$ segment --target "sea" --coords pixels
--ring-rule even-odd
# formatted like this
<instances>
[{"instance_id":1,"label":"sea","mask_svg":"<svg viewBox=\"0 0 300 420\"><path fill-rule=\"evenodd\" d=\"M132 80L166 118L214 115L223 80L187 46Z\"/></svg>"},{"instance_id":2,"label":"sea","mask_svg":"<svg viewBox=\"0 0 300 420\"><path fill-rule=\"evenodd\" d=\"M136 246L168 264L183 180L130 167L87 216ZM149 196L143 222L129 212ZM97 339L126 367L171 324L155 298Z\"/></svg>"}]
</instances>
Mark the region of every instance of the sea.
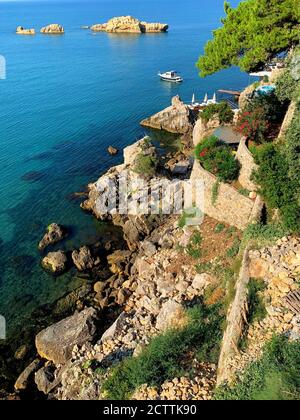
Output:
<instances>
[{"instance_id":1,"label":"sea","mask_svg":"<svg viewBox=\"0 0 300 420\"><path fill-rule=\"evenodd\" d=\"M220 19L224 15L223 0L92 0L72 1L39 0L35 1L0 1L0 63L6 63L6 79L0 79L0 312L6 319L8 335L18 325L23 327L30 322L30 314L41 305L50 304L79 286L79 280L72 273L56 278L45 272L40 265L41 256L36 247L48 225L54 221L68 227L71 234L61 246L66 250L77 248L83 244L94 243L103 233L105 226L81 210L78 201L73 199L72 193L83 191L88 183L93 182L110 167L122 162L122 153L113 157L106 152L110 144L121 150L147 132L139 125L141 120L169 105L172 97L178 94L185 102L190 102L194 93L198 101L202 101L206 93L211 97L219 88L241 90L248 84L249 76L234 67L204 79L200 78L195 64L213 30L220 25ZM144 21L168 23L170 28L167 34L119 35L92 32L81 27L105 22L114 16L131 15ZM65 34L61 36L48 35L20 36L15 34L16 26L39 29L51 23L58 23L64 26ZM176 85L160 81L158 71L176 70L184 77L184 83ZM158 143L170 143L175 139L162 133L150 133ZM231 0L232 7L240 1Z\"/></svg>"}]
</instances>

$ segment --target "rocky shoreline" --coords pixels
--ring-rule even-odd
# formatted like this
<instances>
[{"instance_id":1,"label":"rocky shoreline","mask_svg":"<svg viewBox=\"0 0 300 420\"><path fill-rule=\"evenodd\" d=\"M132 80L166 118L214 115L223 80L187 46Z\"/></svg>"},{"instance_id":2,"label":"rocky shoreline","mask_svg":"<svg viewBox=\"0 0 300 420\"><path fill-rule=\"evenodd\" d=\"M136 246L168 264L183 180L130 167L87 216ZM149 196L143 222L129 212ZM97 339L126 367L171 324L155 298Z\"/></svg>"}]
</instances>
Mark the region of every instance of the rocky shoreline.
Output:
<instances>
[{"instance_id":1,"label":"rocky shoreline","mask_svg":"<svg viewBox=\"0 0 300 420\"><path fill-rule=\"evenodd\" d=\"M124 244L107 242L93 246L85 246L66 253L61 250L51 251L51 247L60 243L68 233L63 227L55 224L49 226L39 245L43 265L57 275L73 266L80 273L89 277L86 285L76 296L72 311L39 331L35 338L35 352L31 353L30 363L20 375L15 384L15 394L6 395L6 399L21 398L28 393L40 393L44 398L62 400L104 400L110 397L102 386L125 358L138 359L154 339L173 331L181 331L189 325L188 311L197 305L215 308L220 305L214 315L221 322L230 307L239 279L247 268L248 280L263 278L266 286L260 296L266 303L267 314L263 321L248 325L242 338L248 341L248 348L243 351L235 347L234 356L226 362L231 375L237 374L260 356L264 345L274 334L284 334L293 339L299 339L299 318L283 301L298 289L299 257L299 239L291 237L280 239L274 247L244 249L242 243L242 229L225 222L220 215L210 217L206 214L202 225L186 226L182 215L172 214L136 215L120 214L115 211L124 192L118 189L118 179L123 176L132 183L141 177L147 182L151 181L152 192L158 195L162 179L167 182L178 180L183 183L192 178L196 164L191 156L191 144L199 142L199 132L194 129L195 121L179 98L175 97L170 108L141 123L145 125L183 134L184 150L161 157L147 136L124 149L124 163L112 168L94 183L89 185L87 197L80 207L100 220L109 222L122 230ZM204 361L191 352L184 355L187 372L162 381L157 387L142 382L128 398L138 400L212 400L219 377L218 356L213 359L214 350L207 344L212 354ZM102 202L109 203L110 192L115 190L118 200L103 211ZM139 191L124 191L129 206L134 202ZM212 129L207 126L201 130L201 138ZM212 333L217 337L222 334L221 325ZM260 220L262 204L255 218L250 223ZM206 317L202 323L209 326L212 321ZM232 185L236 197L243 197ZM249 259L249 267L244 268L244 262ZM17 353L22 354L22 347Z\"/></svg>"}]
</instances>

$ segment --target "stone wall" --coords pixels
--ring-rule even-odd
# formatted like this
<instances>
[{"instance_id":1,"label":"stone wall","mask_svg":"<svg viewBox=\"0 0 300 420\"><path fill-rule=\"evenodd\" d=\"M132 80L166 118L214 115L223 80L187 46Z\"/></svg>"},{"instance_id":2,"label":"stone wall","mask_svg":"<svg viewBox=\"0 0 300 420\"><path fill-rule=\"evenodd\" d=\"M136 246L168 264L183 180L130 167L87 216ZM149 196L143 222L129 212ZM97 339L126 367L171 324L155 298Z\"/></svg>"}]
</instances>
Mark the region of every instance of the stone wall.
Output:
<instances>
[{"instance_id":1,"label":"stone wall","mask_svg":"<svg viewBox=\"0 0 300 420\"><path fill-rule=\"evenodd\" d=\"M214 130L220 126L220 122L219 119L214 119L210 121L207 123L203 122L201 118L199 118L196 123L194 127L193 134L193 142L194 146L197 146L204 138L213 134Z\"/></svg>"},{"instance_id":2,"label":"stone wall","mask_svg":"<svg viewBox=\"0 0 300 420\"><path fill-rule=\"evenodd\" d=\"M224 183L220 183L218 197L214 205L212 201L213 190L217 180L215 176L203 169L199 162L195 160L191 178L193 180L203 180L204 184L204 212L209 216L221 222L229 224L238 228L238 229L245 230L247 226L251 221L253 216L253 212L256 202L253 200L240 194L236 189L229 185Z\"/></svg>"},{"instance_id":3,"label":"stone wall","mask_svg":"<svg viewBox=\"0 0 300 420\"><path fill-rule=\"evenodd\" d=\"M239 341L242 335L247 318L248 308L248 285L250 277L249 274L249 251L247 248L244 254L242 264L236 287L236 293L235 298L228 313L227 320L227 327L224 334L218 368L218 377L217 379L218 385L230 380L232 375L231 360L239 353L238 349Z\"/></svg>"},{"instance_id":4,"label":"stone wall","mask_svg":"<svg viewBox=\"0 0 300 420\"><path fill-rule=\"evenodd\" d=\"M291 102L284 119L278 138L279 141L284 137L292 121L295 114L296 108L296 104L295 102Z\"/></svg>"},{"instance_id":5,"label":"stone wall","mask_svg":"<svg viewBox=\"0 0 300 420\"><path fill-rule=\"evenodd\" d=\"M254 159L248 148L246 144L246 139L244 136L241 140L237 153L236 157L241 164L241 168L239 178L239 182L243 188L245 188L251 191L256 191L257 187L251 180L251 176L253 171L257 169L257 165L255 164Z\"/></svg>"}]
</instances>

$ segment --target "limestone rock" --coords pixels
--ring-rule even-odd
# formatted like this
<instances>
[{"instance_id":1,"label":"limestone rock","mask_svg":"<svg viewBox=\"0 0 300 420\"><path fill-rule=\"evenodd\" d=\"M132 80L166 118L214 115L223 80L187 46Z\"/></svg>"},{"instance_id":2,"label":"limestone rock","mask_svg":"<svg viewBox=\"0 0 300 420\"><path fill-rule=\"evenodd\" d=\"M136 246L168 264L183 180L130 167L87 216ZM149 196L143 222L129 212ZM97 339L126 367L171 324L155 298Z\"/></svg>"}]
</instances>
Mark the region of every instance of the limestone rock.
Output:
<instances>
[{"instance_id":1,"label":"limestone rock","mask_svg":"<svg viewBox=\"0 0 300 420\"><path fill-rule=\"evenodd\" d=\"M16 382L14 386L14 387L16 391L25 391L29 383L29 381L33 374L39 369L41 365L41 361L39 359L35 359L29 366L27 366L25 370L21 373Z\"/></svg>"},{"instance_id":2,"label":"limestone rock","mask_svg":"<svg viewBox=\"0 0 300 420\"><path fill-rule=\"evenodd\" d=\"M41 357L53 362L55 364L65 364L72 356L72 351L75 345L81 346L93 340L96 330L94 320L97 314L96 310L92 308L88 308L83 311L65 319L49 327L38 334L35 341L37 350Z\"/></svg>"},{"instance_id":3,"label":"limestone rock","mask_svg":"<svg viewBox=\"0 0 300 420\"><path fill-rule=\"evenodd\" d=\"M66 234L66 230L61 226L55 223L52 223L47 229L47 231L42 240L40 241L39 246L39 250L43 251L46 248L50 245L53 245L59 242L65 238Z\"/></svg>"},{"instance_id":4,"label":"limestone rock","mask_svg":"<svg viewBox=\"0 0 300 420\"><path fill-rule=\"evenodd\" d=\"M47 256L43 258L42 263L43 267L48 270L56 274L62 273L66 269L67 263L67 258L64 252L62 251L56 251L58 252L53 252L48 254Z\"/></svg>"},{"instance_id":5,"label":"limestone rock","mask_svg":"<svg viewBox=\"0 0 300 420\"><path fill-rule=\"evenodd\" d=\"M107 331L103 334L101 338L100 343L103 343L107 341L114 340L114 338L118 335L120 331L123 327L125 318L126 318L125 313L122 313Z\"/></svg>"},{"instance_id":6,"label":"limestone rock","mask_svg":"<svg viewBox=\"0 0 300 420\"><path fill-rule=\"evenodd\" d=\"M208 274L204 273L202 274L197 274L194 279L192 284L192 288L198 291L204 291L214 280L214 278Z\"/></svg>"},{"instance_id":7,"label":"limestone rock","mask_svg":"<svg viewBox=\"0 0 300 420\"><path fill-rule=\"evenodd\" d=\"M155 23L151 23L141 22L137 19L133 17L129 16L122 16L120 17L116 17L103 24L97 24L92 26L91 30L95 32L121 33L135 33L139 34L144 33L158 33L167 32L168 28L168 24Z\"/></svg>"},{"instance_id":8,"label":"limestone rock","mask_svg":"<svg viewBox=\"0 0 300 420\"><path fill-rule=\"evenodd\" d=\"M179 96L177 96L172 99L172 105L164 110L142 121L141 125L145 127L149 127L155 129L164 130L172 133L181 134L185 134L189 132L193 129L194 117L193 113L181 100Z\"/></svg>"},{"instance_id":9,"label":"limestone rock","mask_svg":"<svg viewBox=\"0 0 300 420\"><path fill-rule=\"evenodd\" d=\"M118 154L118 149L112 146L109 146L107 150L109 151L107 152L111 155L115 155Z\"/></svg>"},{"instance_id":10,"label":"limestone rock","mask_svg":"<svg viewBox=\"0 0 300 420\"><path fill-rule=\"evenodd\" d=\"M51 24L45 27L41 28L40 32L43 34L64 34L64 29L61 25L57 24Z\"/></svg>"},{"instance_id":11,"label":"limestone rock","mask_svg":"<svg viewBox=\"0 0 300 420\"><path fill-rule=\"evenodd\" d=\"M55 369L54 366L45 366L37 371L35 374L35 382L39 391L45 393L43 394L48 395L52 390L58 386L60 381L59 378L56 378L54 373Z\"/></svg>"},{"instance_id":12,"label":"limestone rock","mask_svg":"<svg viewBox=\"0 0 300 420\"><path fill-rule=\"evenodd\" d=\"M186 325L187 319L184 307L180 304L172 300L169 300L163 304L161 309L158 315L156 323L156 328L160 331L165 331L172 328L180 328Z\"/></svg>"},{"instance_id":13,"label":"limestone rock","mask_svg":"<svg viewBox=\"0 0 300 420\"><path fill-rule=\"evenodd\" d=\"M35 35L35 29L28 29L21 27L23 26L18 26L16 30L16 34L23 35Z\"/></svg>"},{"instance_id":14,"label":"limestone rock","mask_svg":"<svg viewBox=\"0 0 300 420\"><path fill-rule=\"evenodd\" d=\"M94 265L94 261L92 257L90 249L86 246L79 248L79 251L75 250L73 251L72 255L72 259L74 264L78 270L79 271L84 271L92 269Z\"/></svg>"}]
</instances>

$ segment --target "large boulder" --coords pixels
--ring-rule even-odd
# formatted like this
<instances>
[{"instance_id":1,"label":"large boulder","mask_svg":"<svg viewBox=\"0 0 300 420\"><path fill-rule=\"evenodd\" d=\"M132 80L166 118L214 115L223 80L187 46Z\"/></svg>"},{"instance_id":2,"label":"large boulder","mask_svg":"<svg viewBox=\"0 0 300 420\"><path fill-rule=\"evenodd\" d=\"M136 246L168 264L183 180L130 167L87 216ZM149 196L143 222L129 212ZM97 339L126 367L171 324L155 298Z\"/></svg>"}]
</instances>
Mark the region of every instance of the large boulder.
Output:
<instances>
[{"instance_id":1,"label":"large boulder","mask_svg":"<svg viewBox=\"0 0 300 420\"><path fill-rule=\"evenodd\" d=\"M159 331L163 332L169 329L182 328L187 324L187 318L185 310L183 306L173 300L169 300L163 304L161 309L157 317L156 327Z\"/></svg>"},{"instance_id":2,"label":"large boulder","mask_svg":"<svg viewBox=\"0 0 300 420\"><path fill-rule=\"evenodd\" d=\"M157 33L166 32L168 29L168 25L159 23L151 23L141 22L137 19L133 17L129 16L123 16L119 17L116 17L103 24L97 24L92 26L91 30L95 32L121 33L138 33L138 34L150 32L151 33Z\"/></svg>"},{"instance_id":3,"label":"large boulder","mask_svg":"<svg viewBox=\"0 0 300 420\"><path fill-rule=\"evenodd\" d=\"M97 314L96 310L92 308L88 308L49 327L39 333L36 337L35 343L39 355L43 358L53 362L55 365L64 364L72 358L72 351L75 345L81 346L93 340L96 332L95 319Z\"/></svg>"},{"instance_id":4,"label":"large boulder","mask_svg":"<svg viewBox=\"0 0 300 420\"><path fill-rule=\"evenodd\" d=\"M72 254L72 259L74 264L78 270L79 271L86 271L92 269L94 265L94 261L92 257L90 249L86 246L83 247L79 249L79 251L75 250Z\"/></svg>"},{"instance_id":5,"label":"large boulder","mask_svg":"<svg viewBox=\"0 0 300 420\"><path fill-rule=\"evenodd\" d=\"M40 32L43 34L64 34L65 31L64 30L63 26L62 26L58 24L51 24L45 27L41 28Z\"/></svg>"},{"instance_id":6,"label":"large boulder","mask_svg":"<svg viewBox=\"0 0 300 420\"><path fill-rule=\"evenodd\" d=\"M164 130L172 133L181 134L185 134L191 132L193 128L194 119L195 117L192 110L186 105L182 102L179 96L177 96L172 99L172 105L160 112L142 121L141 124L142 126L160 130Z\"/></svg>"},{"instance_id":7,"label":"large boulder","mask_svg":"<svg viewBox=\"0 0 300 420\"><path fill-rule=\"evenodd\" d=\"M43 251L46 248L51 245L53 245L59 242L65 238L67 234L65 229L61 226L55 223L52 224L47 227L47 231L42 239L39 244L39 250Z\"/></svg>"},{"instance_id":8,"label":"large boulder","mask_svg":"<svg viewBox=\"0 0 300 420\"><path fill-rule=\"evenodd\" d=\"M49 253L46 257L43 258L42 263L42 264L45 269L50 271L56 274L59 274L65 271L67 266L67 259L66 254L62 251L56 251L58 252L53 252Z\"/></svg>"}]
</instances>

